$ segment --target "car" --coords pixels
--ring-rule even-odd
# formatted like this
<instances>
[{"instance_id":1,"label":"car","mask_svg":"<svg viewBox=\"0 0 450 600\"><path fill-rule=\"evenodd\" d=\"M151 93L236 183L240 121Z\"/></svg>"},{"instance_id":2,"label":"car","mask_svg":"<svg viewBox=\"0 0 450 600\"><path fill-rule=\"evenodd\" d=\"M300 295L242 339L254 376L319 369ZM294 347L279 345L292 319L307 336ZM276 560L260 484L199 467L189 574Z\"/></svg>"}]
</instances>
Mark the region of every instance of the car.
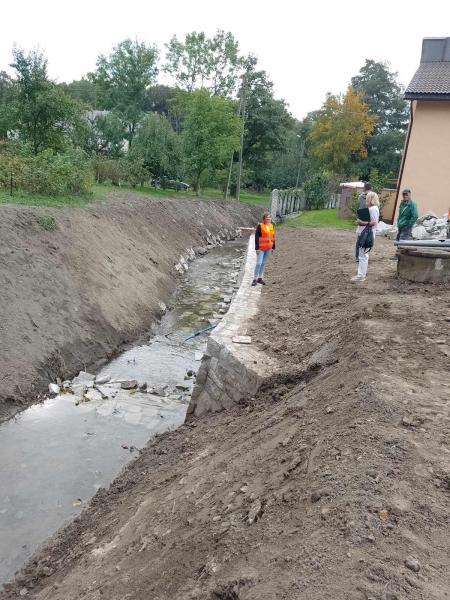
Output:
<instances>
[{"instance_id":1,"label":"car","mask_svg":"<svg viewBox=\"0 0 450 600\"><path fill-rule=\"evenodd\" d=\"M152 181L152 185L158 189L174 189L178 191L182 190L185 191L190 189L190 185L184 182L171 178L163 176L163 177L154 178Z\"/></svg>"}]
</instances>

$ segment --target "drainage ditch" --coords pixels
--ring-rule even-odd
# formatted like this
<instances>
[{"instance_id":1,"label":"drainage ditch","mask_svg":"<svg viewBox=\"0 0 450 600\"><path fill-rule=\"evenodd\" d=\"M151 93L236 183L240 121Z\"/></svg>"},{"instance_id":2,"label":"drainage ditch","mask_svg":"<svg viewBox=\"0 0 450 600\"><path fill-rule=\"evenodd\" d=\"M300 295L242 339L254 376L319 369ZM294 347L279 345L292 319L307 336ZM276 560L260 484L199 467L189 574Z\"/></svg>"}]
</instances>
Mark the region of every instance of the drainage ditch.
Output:
<instances>
[{"instance_id":1,"label":"drainage ditch","mask_svg":"<svg viewBox=\"0 0 450 600\"><path fill-rule=\"evenodd\" d=\"M102 369L89 389L79 396L69 393L62 393L26 410L0 427L0 585L10 579L40 545L59 528L80 513L100 487L106 487L125 466L154 435L176 428L184 422L197 371L206 346L206 335L185 340L190 334L218 323L226 312L238 285L239 275L245 252L245 242L239 240L213 249L205 256L192 263L177 291L172 309L167 311L146 344L131 348Z\"/></svg>"}]
</instances>

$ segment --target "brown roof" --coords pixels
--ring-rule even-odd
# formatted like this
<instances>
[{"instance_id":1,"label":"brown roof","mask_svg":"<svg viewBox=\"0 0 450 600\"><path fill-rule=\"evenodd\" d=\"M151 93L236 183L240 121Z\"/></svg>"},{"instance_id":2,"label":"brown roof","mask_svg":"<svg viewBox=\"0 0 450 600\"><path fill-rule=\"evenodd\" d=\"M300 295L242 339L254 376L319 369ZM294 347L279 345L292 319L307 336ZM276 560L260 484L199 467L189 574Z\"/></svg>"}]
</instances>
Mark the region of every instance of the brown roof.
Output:
<instances>
[{"instance_id":1,"label":"brown roof","mask_svg":"<svg viewBox=\"0 0 450 600\"><path fill-rule=\"evenodd\" d=\"M405 99L411 99L424 98L431 97L428 99L450 99L450 62L427 62L420 65L405 92Z\"/></svg>"},{"instance_id":2,"label":"brown roof","mask_svg":"<svg viewBox=\"0 0 450 600\"><path fill-rule=\"evenodd\" d=\"M422 52L420 65L405 92L405 98L410 100L417 99L450 99L450 37L442 37L440 38L424 38L422 44Z\"/></svg>"}]
</instances>

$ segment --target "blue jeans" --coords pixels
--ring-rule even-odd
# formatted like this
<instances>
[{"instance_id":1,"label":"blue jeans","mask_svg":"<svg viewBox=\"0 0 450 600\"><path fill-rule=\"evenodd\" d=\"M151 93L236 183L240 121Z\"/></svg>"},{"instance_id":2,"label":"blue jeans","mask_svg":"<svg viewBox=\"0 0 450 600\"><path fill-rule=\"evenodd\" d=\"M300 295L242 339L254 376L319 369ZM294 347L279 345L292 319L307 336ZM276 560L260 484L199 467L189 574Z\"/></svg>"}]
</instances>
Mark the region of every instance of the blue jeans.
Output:
<instances>
[{"instance_id":1,"label":"blue jeans","mask_svg":"<svg viewBox=\"0 0 450 600\"><path fill-rule=\"evenodd\" d=\"M272 252L272 250L260 250L257 254L256 265L254 273L254 279L261 278L262 278L266 261L268 257Z\"/></svg>"}]
</instances>

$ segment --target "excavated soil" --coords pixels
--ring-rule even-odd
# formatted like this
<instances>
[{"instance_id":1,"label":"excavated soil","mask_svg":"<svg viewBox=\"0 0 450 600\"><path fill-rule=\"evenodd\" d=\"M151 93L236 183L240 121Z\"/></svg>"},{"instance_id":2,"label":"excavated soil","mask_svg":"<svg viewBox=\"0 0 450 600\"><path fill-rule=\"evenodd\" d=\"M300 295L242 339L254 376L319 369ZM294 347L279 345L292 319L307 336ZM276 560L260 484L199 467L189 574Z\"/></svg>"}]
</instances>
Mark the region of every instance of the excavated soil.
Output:
<instances>
[{"instance_id":1,"label":"excavated soil","mask_svg":"<svg viewBox=\"0 0 450 600\"><path fill-rule=\"evenodd\" d=\"M9 600L23 595L40 600L293 600L442 600L450 595L449 509L450 491L449 339L450 293L444 286L411 284L396 279L392 243L379 239L370 259L368 281L354 286L348 281L355 271L353 254L354 236L349 232L284 229L279 231L277 249L269 267L260 310L251 332L258 344L284 364L283 370L253 398L246 398L235 409L192 422L153 441L107 491L99 490L90 508L51 541L0 598Z\"/></svg>"},{"instance_id":2,"label":"excavated soil","mask_svg":"<svg viewBox=\"0 0 450 600\"><path fill-rule=\"evenodd\" d=\"M215 234L226 228L254 225L262 209L234 202L195 200L153 200L137 194L115 192L104 201L81 208L52 209L23 206L1 206L0 233L0 301L0 421L32 402L58 377L62 380L69 378L82 369L98 367L128 343L137 339L161 314L158 302L168 300L177 283L177 273L173 266L187 249L205 244L206 228ZM51 216L56 227L48 231L44 227L52 227Z\"/></svg>"}]
</instances>

